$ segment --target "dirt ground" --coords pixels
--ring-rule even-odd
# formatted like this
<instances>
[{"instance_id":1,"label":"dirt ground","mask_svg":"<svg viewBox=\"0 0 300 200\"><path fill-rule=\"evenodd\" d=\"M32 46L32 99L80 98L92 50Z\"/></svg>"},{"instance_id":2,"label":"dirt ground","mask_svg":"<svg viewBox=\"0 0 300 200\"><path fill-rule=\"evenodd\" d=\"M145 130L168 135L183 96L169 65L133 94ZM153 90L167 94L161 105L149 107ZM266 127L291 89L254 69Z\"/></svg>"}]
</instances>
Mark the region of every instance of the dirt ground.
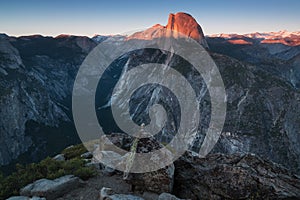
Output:
<instances>
[{"instance_id":1,"label":"dirt ground","mask_svg":"<svg viewBox=\"0 0 300 200\"><path fill-rule=\"evenodd\" d=\"M108 187L113 189L116 193L121 194L131 194L130 189L131 191L131 186L124 181L122 177L122 175L117 174L110 176L106 176L100 173L97 176L90 179L86 181L84 181L84 184L80 187L75 189L70 192L59 198L56 199L59 200L98 200L99 198L100 190L104 187Z\"/></svg>"}]
</instances>

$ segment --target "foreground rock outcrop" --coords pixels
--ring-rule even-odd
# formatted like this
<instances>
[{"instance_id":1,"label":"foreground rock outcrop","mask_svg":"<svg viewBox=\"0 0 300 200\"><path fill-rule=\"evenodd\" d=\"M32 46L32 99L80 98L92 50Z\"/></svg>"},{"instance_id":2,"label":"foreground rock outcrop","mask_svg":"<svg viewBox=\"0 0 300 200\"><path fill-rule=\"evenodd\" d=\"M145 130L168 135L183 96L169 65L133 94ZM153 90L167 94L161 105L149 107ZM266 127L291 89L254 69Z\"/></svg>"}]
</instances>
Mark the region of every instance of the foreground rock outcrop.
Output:
<instances>
[{"instance_id":1,"label":"foreground rock outcrop","mask_svg":"<svg viewBox=\"0 0 300 200\"><path fill-rule=\"evenodd\" d=\"M132 191L142 193L146 191L153 192L159 194L164 192L168 193L172 192L174 177L174 164L172 164L163 168L153 172L143 173L124 173L124 180L132 186ZM133 152L128 148L133 145L134 141L133 138L125 134L118 133L114 133L106 137L103 136L103 143L92 153L94 154L93 163L96 163L104 160L108 163L115 165L126 165L130 156L129 154ZM163 147L155 138L151 137L149 138L143 138L138 140L136 149L134 151L137 153L148 153L152 151L157 150ZM121 148L125 148L129 152L124 155L119 154L116 152L112 151L112 145L115 145ZM158 166L162 160L167 159L164 157L159 157L162 155L159 155L150 162L155 162ZM111 169L106 166L101 166L105 174L112 174ZM147 163L133 163L138 165L142 165L144 169L147 169ZM171 155L171 152L168 154Z\"/></svg>"},{"instance_id":2,"label":"foreground rock outcrop","mask_svg":"<svg viewBox=\"0 0 300 200\"><path fill-rule=\"evenodd\" d=\"M300 199L300 177L291 174L285 169L271 162L265 161L254 155L229 155L219 154L209 155L205 158L200 158L188 151L185 155L175 162L175 173L174 192L178 197L196 199Z\"/></svg>"},{"instance_id":3,"label":"foreground rock outcrop","mask_svg":"<svg viewBox=\"0 0 300 200\"><path fill-rule=\"evenodd\" d=\"M29 196L27 197L34 196L44 197L48 200L52 200L65 194L69 192L70 191L75 189L81 185L81 181L79 178L72 175L67 175L54 180L42 179L38 180L33 183L28 185L25 187L21 189L20 194L22 196Z\"/></svg>"},{"instance_id":4,"label":"foreground rock outcrop","mask_svg":"<svg viewBox=\"0 0 300 200\"><path fill-rule=\"evenodd\" d=\"M300 177L291 173L285 168L270 161L267 161L253 154L233 154L229 155L221 154L209 154L206 158L201 158L194 152L188 151L171 165L153 172L148 173L134 174L130 173L124 178L127 173L124 173L115 169L111 169L113 173L107 173L107 169L102 163L95 163L95 159L89 160L97 170L94 176L84 182L72 175L64 176L54 180L41 179L22 188L18 197L11 197L10 200L44 200L43 198L49 199L66 200L80 200L84 199L95 200L103 199L108 200L134 200L171 200L188 199L195 200L199 199L203 200L226 199L300 199ZM131 142L125 134L114 134L111 138L115 143L126 147L130 146ZM138 151L148 151L151 143L147 143L139 142Z\"/></svg>"},{"instance_id":5,"label":"foreground rock outcrop","mask_svg":"<svg viewBox=\"0 0 300 200\"><path fill-rule=\"evenodd\" d=\"M194 152L189 151L174 162L175 168L175 173L166 173L170 170L174 170L172 166L154 172L139 174L130 174L129 179L125 181L132 186L132 192L144 193L149 191L159 194L166 192L172 193L181 198L188 199L280 199L296 199L300 198L300 177L291 173L290 171L283 167L270 161L264 160L254 154L232 154L228 155L222 154L210 154L205 158L201 158ZM125 134L113 134L110 138L117 145L127 147L133 142ZM140 143L140 149L149 149L148 146L154 143ZM172 187L170 188L170 181L172 181Z\"/></svg>"}]
</instances>

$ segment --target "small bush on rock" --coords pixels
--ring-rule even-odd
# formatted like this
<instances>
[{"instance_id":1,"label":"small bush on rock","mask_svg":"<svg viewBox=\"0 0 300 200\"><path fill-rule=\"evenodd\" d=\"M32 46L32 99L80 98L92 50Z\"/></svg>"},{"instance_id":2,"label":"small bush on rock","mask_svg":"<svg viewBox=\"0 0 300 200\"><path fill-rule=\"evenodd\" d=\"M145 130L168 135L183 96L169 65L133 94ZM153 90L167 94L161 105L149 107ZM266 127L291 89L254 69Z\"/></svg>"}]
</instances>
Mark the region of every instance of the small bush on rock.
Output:
<instances>
[{"instance_id":1,"label":"small bush on rock","mask_svg":"<svg viewBox=\"0 0 300 200\"><path fill-rule=\"evenodd\" d=\"M19 195L19 190L25 186L39 179L44 178L51 179L55 179L65 175L72 174L84 180L86 180L96 175L96 172L94 168L85 166L86 162L82 159L80 157L81 154L87 152L83 145L77 145L64 151L67 161L57 161L49 157L45 159L38 163L34 163L26 165L16 164L16 172L4 178L0 172L0 199L5 199L11 196Z\"/></svg>"}]
</instances>

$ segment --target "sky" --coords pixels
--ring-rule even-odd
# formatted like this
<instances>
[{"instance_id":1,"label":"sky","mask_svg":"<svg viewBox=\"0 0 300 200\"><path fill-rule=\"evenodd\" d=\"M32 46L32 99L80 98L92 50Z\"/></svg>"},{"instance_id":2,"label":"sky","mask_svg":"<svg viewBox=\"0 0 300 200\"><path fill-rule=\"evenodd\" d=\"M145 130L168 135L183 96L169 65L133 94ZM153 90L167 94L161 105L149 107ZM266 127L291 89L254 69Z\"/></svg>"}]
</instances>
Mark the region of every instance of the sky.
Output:
<instances>
[{"instance_id":1,"label":"sky","mask_svg":"<svg viewBox=\"0 0 300 200\"><path fill-rule=\"evenodd\" d=\"M148 1L144 0L71 0L54 0L50 1L38 0L0 0L0 33L5 33L12 36L30 35L39 34L47 36L56 36L60 34L66 34L92 36L97 34L104 35L129 33L138 30L144 29L158 23L164 25L167 23L169 13L184 12L191 14L201 26L205 35L221 33L237 33L266 32L283 30L294 31L300 31L300 0L260 0L205 0L152 0Z\"/></svg>"}]
</instances>

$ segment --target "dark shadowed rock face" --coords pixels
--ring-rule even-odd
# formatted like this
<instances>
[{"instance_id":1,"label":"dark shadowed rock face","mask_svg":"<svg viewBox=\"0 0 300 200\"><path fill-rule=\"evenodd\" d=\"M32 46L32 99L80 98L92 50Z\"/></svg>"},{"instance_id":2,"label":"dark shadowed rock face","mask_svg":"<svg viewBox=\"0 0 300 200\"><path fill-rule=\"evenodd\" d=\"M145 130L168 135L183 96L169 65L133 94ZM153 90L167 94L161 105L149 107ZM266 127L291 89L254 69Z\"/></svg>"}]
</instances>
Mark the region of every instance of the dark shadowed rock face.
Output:
<instances>
[{"instance_id":1,"label":"dark shadowed rock face","mask_svg":"<svg viewBox=\"0 0 300 200\"><path fill-rule=\"evenodd\" d=\"M175 173L174 192L178 197L196 199L300 199L300 178L292 175L285 169L271 162L265 161L256 156L248 154L244 156L238 155L229 155L219 154L209 155L205 158L201 159L195 155L188 151L185 155L175 162Z\"/></svg>"},{"instance_id":2,"label":"dark shadowed rock face","mask_svg":"<svg viewBox=\"0 0 300 200\"><path fill-rule=\"evenodd\" d=\"M150 172L141 174L130 174L128 180L126 180L126 182L132 185L132 191L135 192L143 192L147 191L152 192L159 194L165 192L169 193L172 192L174 171L174 166L173 164L170 166L168 166L164 168L154 172Z\"/></svg>"},{"instance_id":3,"label":"dark shadowed rock face","mask_svg":"<svg viewBox=\"0 0 300 200\"><path fill-rule=\"evenodd\" d=\"M15 37L0 37L0 136L2 144L0 147L0 165L6 165L23 153L27 151L29 152L25 159L29 162L36 161L61 150L68 145L68 140L72 141L69 145L78 141L74 128L72 128L70 108L73 83L78 69L81 63L87 54L96 44L94 41L86 37L77 37L73 36L57 38L38 36ZM63 131L62 124L67 124L68 128ZM64 134L58 134L61 130ZM54 145L58 143L60 147Z\"/></svg>"},{"instance_id":4,"label":"dark shadowed rock face","mask_svg":"<svg viewBox=\"0 0 300 200\"><path fill-rule=\"evenodd\" d=\"M213 151L229 154L239 153L242 154L253 153L260 156L281 164L290 170L299 173L300 153L300 148L299 144L300 140L299 133L300 129L299 122L299 105L300 95L298 91L292 88L290 84L282 79L265 71L258 66L251 65L241 62L230 57L218 54L211 54L214 60L218 66L226 88L227 100L227 113L223 133Z\"/></svg>"}]
</instances>

